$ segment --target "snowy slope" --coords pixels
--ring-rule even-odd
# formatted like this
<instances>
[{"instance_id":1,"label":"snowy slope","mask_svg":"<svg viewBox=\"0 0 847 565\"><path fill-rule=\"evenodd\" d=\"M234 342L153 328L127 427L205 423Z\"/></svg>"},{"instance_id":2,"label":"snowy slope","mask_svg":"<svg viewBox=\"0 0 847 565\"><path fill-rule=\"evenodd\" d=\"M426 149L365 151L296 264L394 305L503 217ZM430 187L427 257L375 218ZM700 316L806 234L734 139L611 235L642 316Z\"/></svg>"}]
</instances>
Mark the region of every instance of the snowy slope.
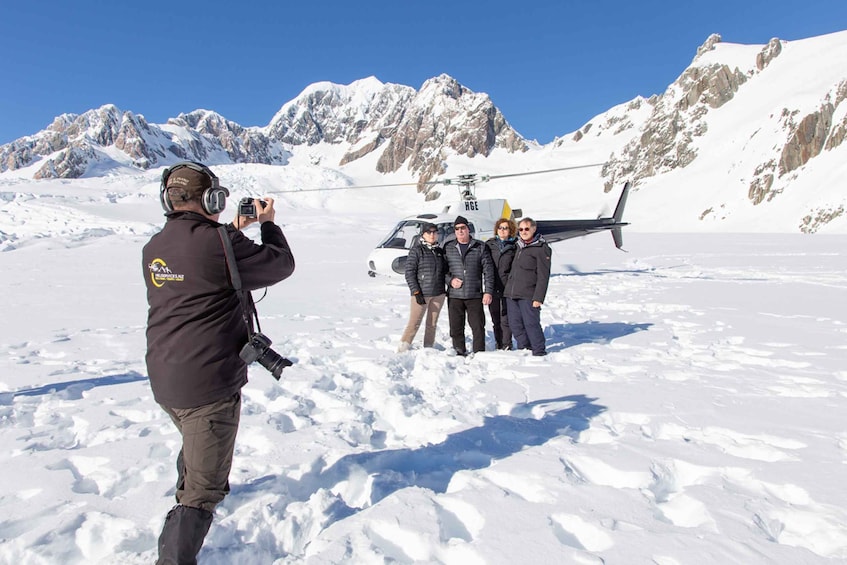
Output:
<instances>
[{"instance_id":1,"label":"snowy slope","mask_svg":"<svg viewBox=\"0 0 847 565\"><path fill-rule=\"evenodd\" d=\"M374 190L279 195L279 216L299 262L294 277L270 289L258 309L276 350L296 361L278 384L259 366L251 368L231 483L232 492L220 507L200 558L206 564L339 563L557 564L562 563L836 563L847 559L847 499L842 485L847 446L842 417L847 405L847 300L845 236L649 234L649 225L625 232L628 254L615 250L606 234L554 245L552 286L542 316L550 356L539 360L520 352L485 352L467 360L440 349L394 353L408 313L408 290L400 283L366 277L364 258L404 208L417 201L413 186L387 192ZM163 517L172 502L178 435L152 398L143 361L146 307L139 249L161 221L155 175L4 184L0 209L5 324L0 331L0 474L0 563L151 563ZM280 184L338 183L332 172L279 176L279 172L302 170L293 166L235 165L218 168L222 180L259 194ZM449 344L446 313L439 322L438 344Z\"/></svg>"}]
</instances>

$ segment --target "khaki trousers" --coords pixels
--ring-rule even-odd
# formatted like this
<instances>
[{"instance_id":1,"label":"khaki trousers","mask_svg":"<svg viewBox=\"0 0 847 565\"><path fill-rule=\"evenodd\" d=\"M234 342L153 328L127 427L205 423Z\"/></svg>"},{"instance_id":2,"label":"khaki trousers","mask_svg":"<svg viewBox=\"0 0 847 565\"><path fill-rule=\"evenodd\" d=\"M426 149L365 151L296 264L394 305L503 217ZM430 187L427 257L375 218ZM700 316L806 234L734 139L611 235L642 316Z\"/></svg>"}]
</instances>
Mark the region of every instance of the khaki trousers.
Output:
<instances>
[{"instance_id":1,"label":"khaki trousers","mask_svg":"<svg viewBox=\"0 0 847 565\"><path fill-rule=\"evenodd\" d=\"M179 504L212 512L230 491L228 479L231 468L235 441L240 418L241 396L238 392L231 397L195 408L183 409L174 409L162 406L182 435L183 445L177 460L178 478L176 488L176 499Z\"/></svg>"},{"instance_id":2,"label":"khaki trousers","mask_svg":"<svg viewBox=\"0 0 847 565\"><path fill-rule=\"evenodd\" d=\"M447 294L443 294L438 296L425 297L425 304L419 305L413 295L410 299L410 318L404 331L400 341L411 344L422 322L425 319L423 347L432 347L434 344L437 321L445 300Z\"/></svg>"}]
</instances>

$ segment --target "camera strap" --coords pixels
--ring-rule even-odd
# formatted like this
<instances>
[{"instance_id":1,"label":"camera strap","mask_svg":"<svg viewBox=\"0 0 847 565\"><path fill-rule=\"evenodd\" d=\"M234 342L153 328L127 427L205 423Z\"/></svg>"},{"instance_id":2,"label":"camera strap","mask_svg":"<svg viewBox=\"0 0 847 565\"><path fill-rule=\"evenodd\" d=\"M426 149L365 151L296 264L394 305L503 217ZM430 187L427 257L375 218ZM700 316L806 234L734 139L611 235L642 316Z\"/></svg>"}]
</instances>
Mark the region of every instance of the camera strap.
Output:
<instances>
[{"instance_id":1,"label":"camera strap","mask_svg":"<svg viewBox=\"0 0 847 565\"><path fill-rule=\"evenodd\" d=\"M225 226L222 225L217 228L223 245L227 265L229 270L231 282L238 296L242 306L242 316L247 329L248 340L254 333L251 315L255 318L256 328L261 331L259 324L258 315L250 295L243 290L240 275L238 271L234 252L230 238Z\"/></svg>"}]
</instances>

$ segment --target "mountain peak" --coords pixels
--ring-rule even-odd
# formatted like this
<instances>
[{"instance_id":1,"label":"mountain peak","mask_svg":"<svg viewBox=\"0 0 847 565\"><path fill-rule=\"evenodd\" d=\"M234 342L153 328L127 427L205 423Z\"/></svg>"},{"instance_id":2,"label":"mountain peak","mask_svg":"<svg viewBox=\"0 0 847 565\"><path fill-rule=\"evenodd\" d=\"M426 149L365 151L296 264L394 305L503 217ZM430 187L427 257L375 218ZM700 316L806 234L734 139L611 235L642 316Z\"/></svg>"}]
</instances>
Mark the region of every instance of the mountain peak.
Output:
<instances>
[{"instance_id":1,"label":"mountain peak","mask_svg":"<svg viewBox=\"0 0 847 565\"><path fill-rule=\"evenodd\" d=\"M486 155L495 147L504 147L511 151L525 149L526 145L484 94L475 94L448 75L442 74L425 82L420 92L409 86L385 83L371 76L343 85L325 81L309 85L294 99L284 104L265 128L245 128L212 110L200 109L181 114L160 125L147 123L143 116L121 111L110 103L81 115L65 114L56 118L45 131L0 147L0 172L28 167L41 162L34 176L39 178L58 177L71 178L84 175L90 164L99 162L98 171L110 169L110 164L148 169L186 159L215 163L246 162L285 164L291 147L322 143L347 145L349 149L341 160L340 166L380 150L376 169L383 172L395 171L404 164L419 175L422 183L443 169L443 161L450 151L469 156ZM127 155L125 160L111 151L110 146Z\"/></svg>"}]
</instances>

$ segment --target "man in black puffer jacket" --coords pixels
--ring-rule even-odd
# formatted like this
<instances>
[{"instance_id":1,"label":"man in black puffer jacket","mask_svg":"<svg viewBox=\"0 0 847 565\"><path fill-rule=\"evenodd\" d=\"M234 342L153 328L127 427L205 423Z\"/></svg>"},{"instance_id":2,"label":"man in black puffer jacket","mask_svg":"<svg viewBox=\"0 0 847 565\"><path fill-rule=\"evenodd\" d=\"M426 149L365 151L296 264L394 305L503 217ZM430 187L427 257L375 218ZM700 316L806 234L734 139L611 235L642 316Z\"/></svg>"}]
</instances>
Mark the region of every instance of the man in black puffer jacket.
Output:
<instances>
[{"instance_id":1,"label":"man in black puffer jacket","mask_svg":"<svg viewBox=\"0 0 847 565\"><path fill-rule=\"evenodd\" d=\"M247 366L238 354L248 339L246 319L238 296L231 283L218 221L229 192L209 169L200 163L182 162L164 171L159 195L168 220L143 248L143 266L149 306L147 330L147 368L154 397L182 435L183 443L177 459L176 505L167 514L160 537L158 564L194 563L212 521L212 512L230 490L228 480L240 416L241 388L247 383ZM262 201L254 200L258 218L235 217L237 225L226 225L244 291L270 286L290 276L294 269L294 257L280 228L274 223L275 211L271 197ZM239 229L261 221L261 246L244 236Z\"/></svg>"},{"instance_id":2,"label":"man in black puffer jacket","mask_svg":"<svg viewBox=\"0 0 847 565\"><path fill-rule=\"evenodd\" d=\"M467 355L464 330L466 317L472 331L472 352L485 351L485 316L483 306L491 304L495 281L494 264L489 250L484 242L471 238L467 219L459 215L454 222L455 240L444 246L448 265L448 313L453 347L458 355Z\"/></svg>"},{"instance_id":3,"label":"man in black puffer jacket","mask_svg":"<svg viewBox=\"0 0 847 565\"><path fill-rule=\"evenodd\" d=\"M405 264L405 278L411 292L410 317L401 339L397 352L404 352L409 349L422 321L426 318L423 344L424 348L433 347L437 321L445 299L445 282L446 264L444 250L438 245L438 227L431 223L423 223L419 241L412 246Z\"/></svg>"}]
</instances>

